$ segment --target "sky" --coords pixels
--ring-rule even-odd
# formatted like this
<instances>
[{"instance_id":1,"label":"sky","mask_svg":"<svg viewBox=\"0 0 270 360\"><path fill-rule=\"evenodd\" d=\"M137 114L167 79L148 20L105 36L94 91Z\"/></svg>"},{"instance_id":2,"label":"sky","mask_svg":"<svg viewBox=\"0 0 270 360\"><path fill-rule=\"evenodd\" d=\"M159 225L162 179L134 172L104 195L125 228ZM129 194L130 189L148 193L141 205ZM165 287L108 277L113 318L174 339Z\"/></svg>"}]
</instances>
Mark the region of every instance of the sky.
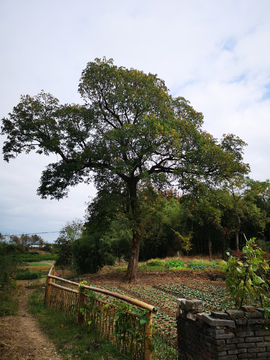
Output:
<instances>
[{"instance_id":1,"label":"sky","mask_svg":"<svg viewBox=\"0 0 270 360\"><path fill-rule=\"evenodd\" d=\"M251 179L263 181L270 178L270 0L262 0L92 0L0 0L0 119L6 117L19 102L21 95L37 95L42 89L58 98L61 103L83 103L77 91L80 77L87 63L103 57L115 59L113 64L156 74L164 80L172 96L184 96L196 110L204 114L204 129L218 139L224 134L233 133L246 142L244 161L251 165ZM59 201L40 198L36 193L42 171L54 160L53 156L46 157L33 153L28 155L22 154L8 163L4 162L1 150L0 165L0 233L5 235L16 234L39 234L46 241L52 243L66 224L76 219L83 221L87 205L95 196L95 186L82 184L70 189L68 198ZM0 136L1 149L6 137Z\"/></svg>"}]
</instances>

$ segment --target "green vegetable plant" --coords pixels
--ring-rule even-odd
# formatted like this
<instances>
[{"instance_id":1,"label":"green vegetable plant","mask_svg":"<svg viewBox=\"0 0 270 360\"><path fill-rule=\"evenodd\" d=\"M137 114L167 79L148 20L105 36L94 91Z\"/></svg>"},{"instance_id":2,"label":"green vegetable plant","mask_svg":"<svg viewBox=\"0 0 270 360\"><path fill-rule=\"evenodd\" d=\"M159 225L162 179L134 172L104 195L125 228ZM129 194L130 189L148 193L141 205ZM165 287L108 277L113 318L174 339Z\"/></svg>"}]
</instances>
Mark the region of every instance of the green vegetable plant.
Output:
<instances>
[{"instance_id":1,"label":"green vegetable plant","mask_svg":"<svg viewBox=\"0 0 270 360\"><path fill-rule=\"evenodd\" d=\"M224 267L224 271L226 275L226 287L232 299L237 307L241 308L242 305L259 304L265 311L265 315L268 316L270 309L270 300L269 295L270 287L270 283L267 277L269 273L269 262L264 251L256 245L254 237L253 239L247 241L242 251L238 251L230 255L228 252L229 259Z\"/></svg>"},{"instance_id":2,"label":"green vegetable plant","mask_svg":"<svg viewBox=\"0 0 270 360\"><path fill-rule=\"evenodd\" d=\"M86 293L88 296L88 301L83 304L79 304L79 309L81 316L83 316L88 325L91 325L91 329L99 332L102 327L103 318L111 317L111 319L114 323L112 335L115 337L118 347L122 349L121 351L125 353L136 353L140 354L143 350L143 342L148 339L144 335L144 331L145 325L149 325L150 319L148 315L148 311L134 306L118 300L113 300L106 296L97 293L91 290L87 290ZM79 293L84 295L86 281L82 281L79 286ZM152 351L154 351L153 345L151 343Z\"/></svg>"},{"instance_id":3,"label":"green vegetable plant","mask_svg":"<svg viewBox=\"0 0 270 360\"><path fill-rule=\"evenodd\" d=\"M166 262L165 267L165 268L169 269L170 268L185 268L185 266L184 261L180 260L173 259Z\"/></svg>"}]
</instances>

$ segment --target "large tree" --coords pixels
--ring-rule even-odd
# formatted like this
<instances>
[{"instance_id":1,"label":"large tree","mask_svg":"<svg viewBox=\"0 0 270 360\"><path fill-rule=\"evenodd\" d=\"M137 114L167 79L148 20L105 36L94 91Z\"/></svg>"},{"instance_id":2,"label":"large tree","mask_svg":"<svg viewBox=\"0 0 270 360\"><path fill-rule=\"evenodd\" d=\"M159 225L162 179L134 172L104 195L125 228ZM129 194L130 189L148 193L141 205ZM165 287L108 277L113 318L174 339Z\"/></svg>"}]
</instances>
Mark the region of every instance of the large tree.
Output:
<instances>
[{"instance_id":1,"label":"large tree","mask_svg":"<svg viewBox=\"0 0 270 360\"><path fill-rule=\"evenodd\" d=\"M243 164L242 157L244 143L237 137L230 135L219 142L202 129L203 115L192 108L187 100L181 97L173 98L162 80L152 74L147 74L137 70L114 66L113 61L104 59L88 63L82 74L79 85L79 91L85 102L84 105L60 105L58 100L51 95L43 92L36 96L22 96L20 102L3 122L1 133L8 136L3 148L4 159L8 161L23 152L28 153L33 150L40 154L48 154L53 153L58 155L58 161L49 164L42 174L38 194L43 198L49 197L59 199L67 195L69 187L80 183L94 181L98 189L113 183L126 189L133 234L130 260L126 277L130 281L136 278L138 259L140 246L141 216L137 193L138 184L147 181L160 187L177 183L183 188L187 188L200 181L216 182L234 175L248 172L248 166Z\"/></svg>"}]
</instances>

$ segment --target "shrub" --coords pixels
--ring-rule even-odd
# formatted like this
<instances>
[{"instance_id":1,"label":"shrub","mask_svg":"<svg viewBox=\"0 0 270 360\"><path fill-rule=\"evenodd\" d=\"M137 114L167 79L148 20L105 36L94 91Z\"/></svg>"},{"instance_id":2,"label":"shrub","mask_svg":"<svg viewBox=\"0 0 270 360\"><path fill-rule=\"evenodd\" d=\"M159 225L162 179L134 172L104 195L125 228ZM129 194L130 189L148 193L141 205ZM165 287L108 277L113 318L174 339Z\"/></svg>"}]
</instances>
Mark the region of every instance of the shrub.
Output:
<instances>
[{"instance_id":1,"label":"shrub","mask_svg":"<svg viewBox=\"0 0 270 360\"><path fill-rule=\"evenodd\" d=\"M110 266L114 266L115 265L116 257L109 253L105 255L105 264Z\"/></svg>"},{"instance_id":2,"label":"shrub","mask_svg":"<svg viewBox=\"0 0 270 360\"><path fill-rule=\"evenodd\" d=\"M164 262L162 260L158 259L153 259L146 262L147 266L152 266L150 267L155 266L164 267Z\"/></svg>"},{"instance_id":3,"label":"shrub","mask_svg":"<svg viewBox=\"0 0 270 360\"><path fill-rule=\"evenodd\" d=\"M227 289L230 294L232 299L239 308L245 304L255 304L259 303L261 307L265 309L266 313L270 312L270 300L269 295L270 287L267 278L269 271L269 260L266 253L255 244L255 239L247 241L246 245L241 252L239 251L235 252L231 255L227 255L230 257L224 268L224 271L226 275L226 285Z\"/></svg>"},{"instance_id":4,"label":"shrub","mask_svg":"<svg viewBox=\"0 0 270 360\"><path fill-rule=\"evenodd\" d=\"M16 279L19 280L28 280L39 279L41 276L40 272L36 271L37 272L30 272L29 269L19 269L17 270Z\"/></svg>"}]
</instances>

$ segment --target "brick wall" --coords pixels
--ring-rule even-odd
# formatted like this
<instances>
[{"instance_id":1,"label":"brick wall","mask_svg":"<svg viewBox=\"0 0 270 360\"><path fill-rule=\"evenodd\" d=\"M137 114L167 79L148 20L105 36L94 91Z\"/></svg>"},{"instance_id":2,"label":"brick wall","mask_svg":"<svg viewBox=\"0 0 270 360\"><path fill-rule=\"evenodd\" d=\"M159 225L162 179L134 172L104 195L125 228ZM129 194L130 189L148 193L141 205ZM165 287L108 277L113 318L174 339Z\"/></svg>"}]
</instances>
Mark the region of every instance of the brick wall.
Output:
<instances>
[{"instance_id":1,"label":"brick wall","mask_svg":"<svg viewBox=\"0 0 270 360\"><path fill-rule=\"evenodd\" d=\"M178 308L177 313L178 347L178 360L202 360L211 360L215 359L222 360L253 359L270 360L270 319L264 319L264 310L249 306L244 307L240 310L229 310L225 312L213 312L210 314L202 313L203 302L198 300L177 299Z\"/></svg>"}]
</instances>

